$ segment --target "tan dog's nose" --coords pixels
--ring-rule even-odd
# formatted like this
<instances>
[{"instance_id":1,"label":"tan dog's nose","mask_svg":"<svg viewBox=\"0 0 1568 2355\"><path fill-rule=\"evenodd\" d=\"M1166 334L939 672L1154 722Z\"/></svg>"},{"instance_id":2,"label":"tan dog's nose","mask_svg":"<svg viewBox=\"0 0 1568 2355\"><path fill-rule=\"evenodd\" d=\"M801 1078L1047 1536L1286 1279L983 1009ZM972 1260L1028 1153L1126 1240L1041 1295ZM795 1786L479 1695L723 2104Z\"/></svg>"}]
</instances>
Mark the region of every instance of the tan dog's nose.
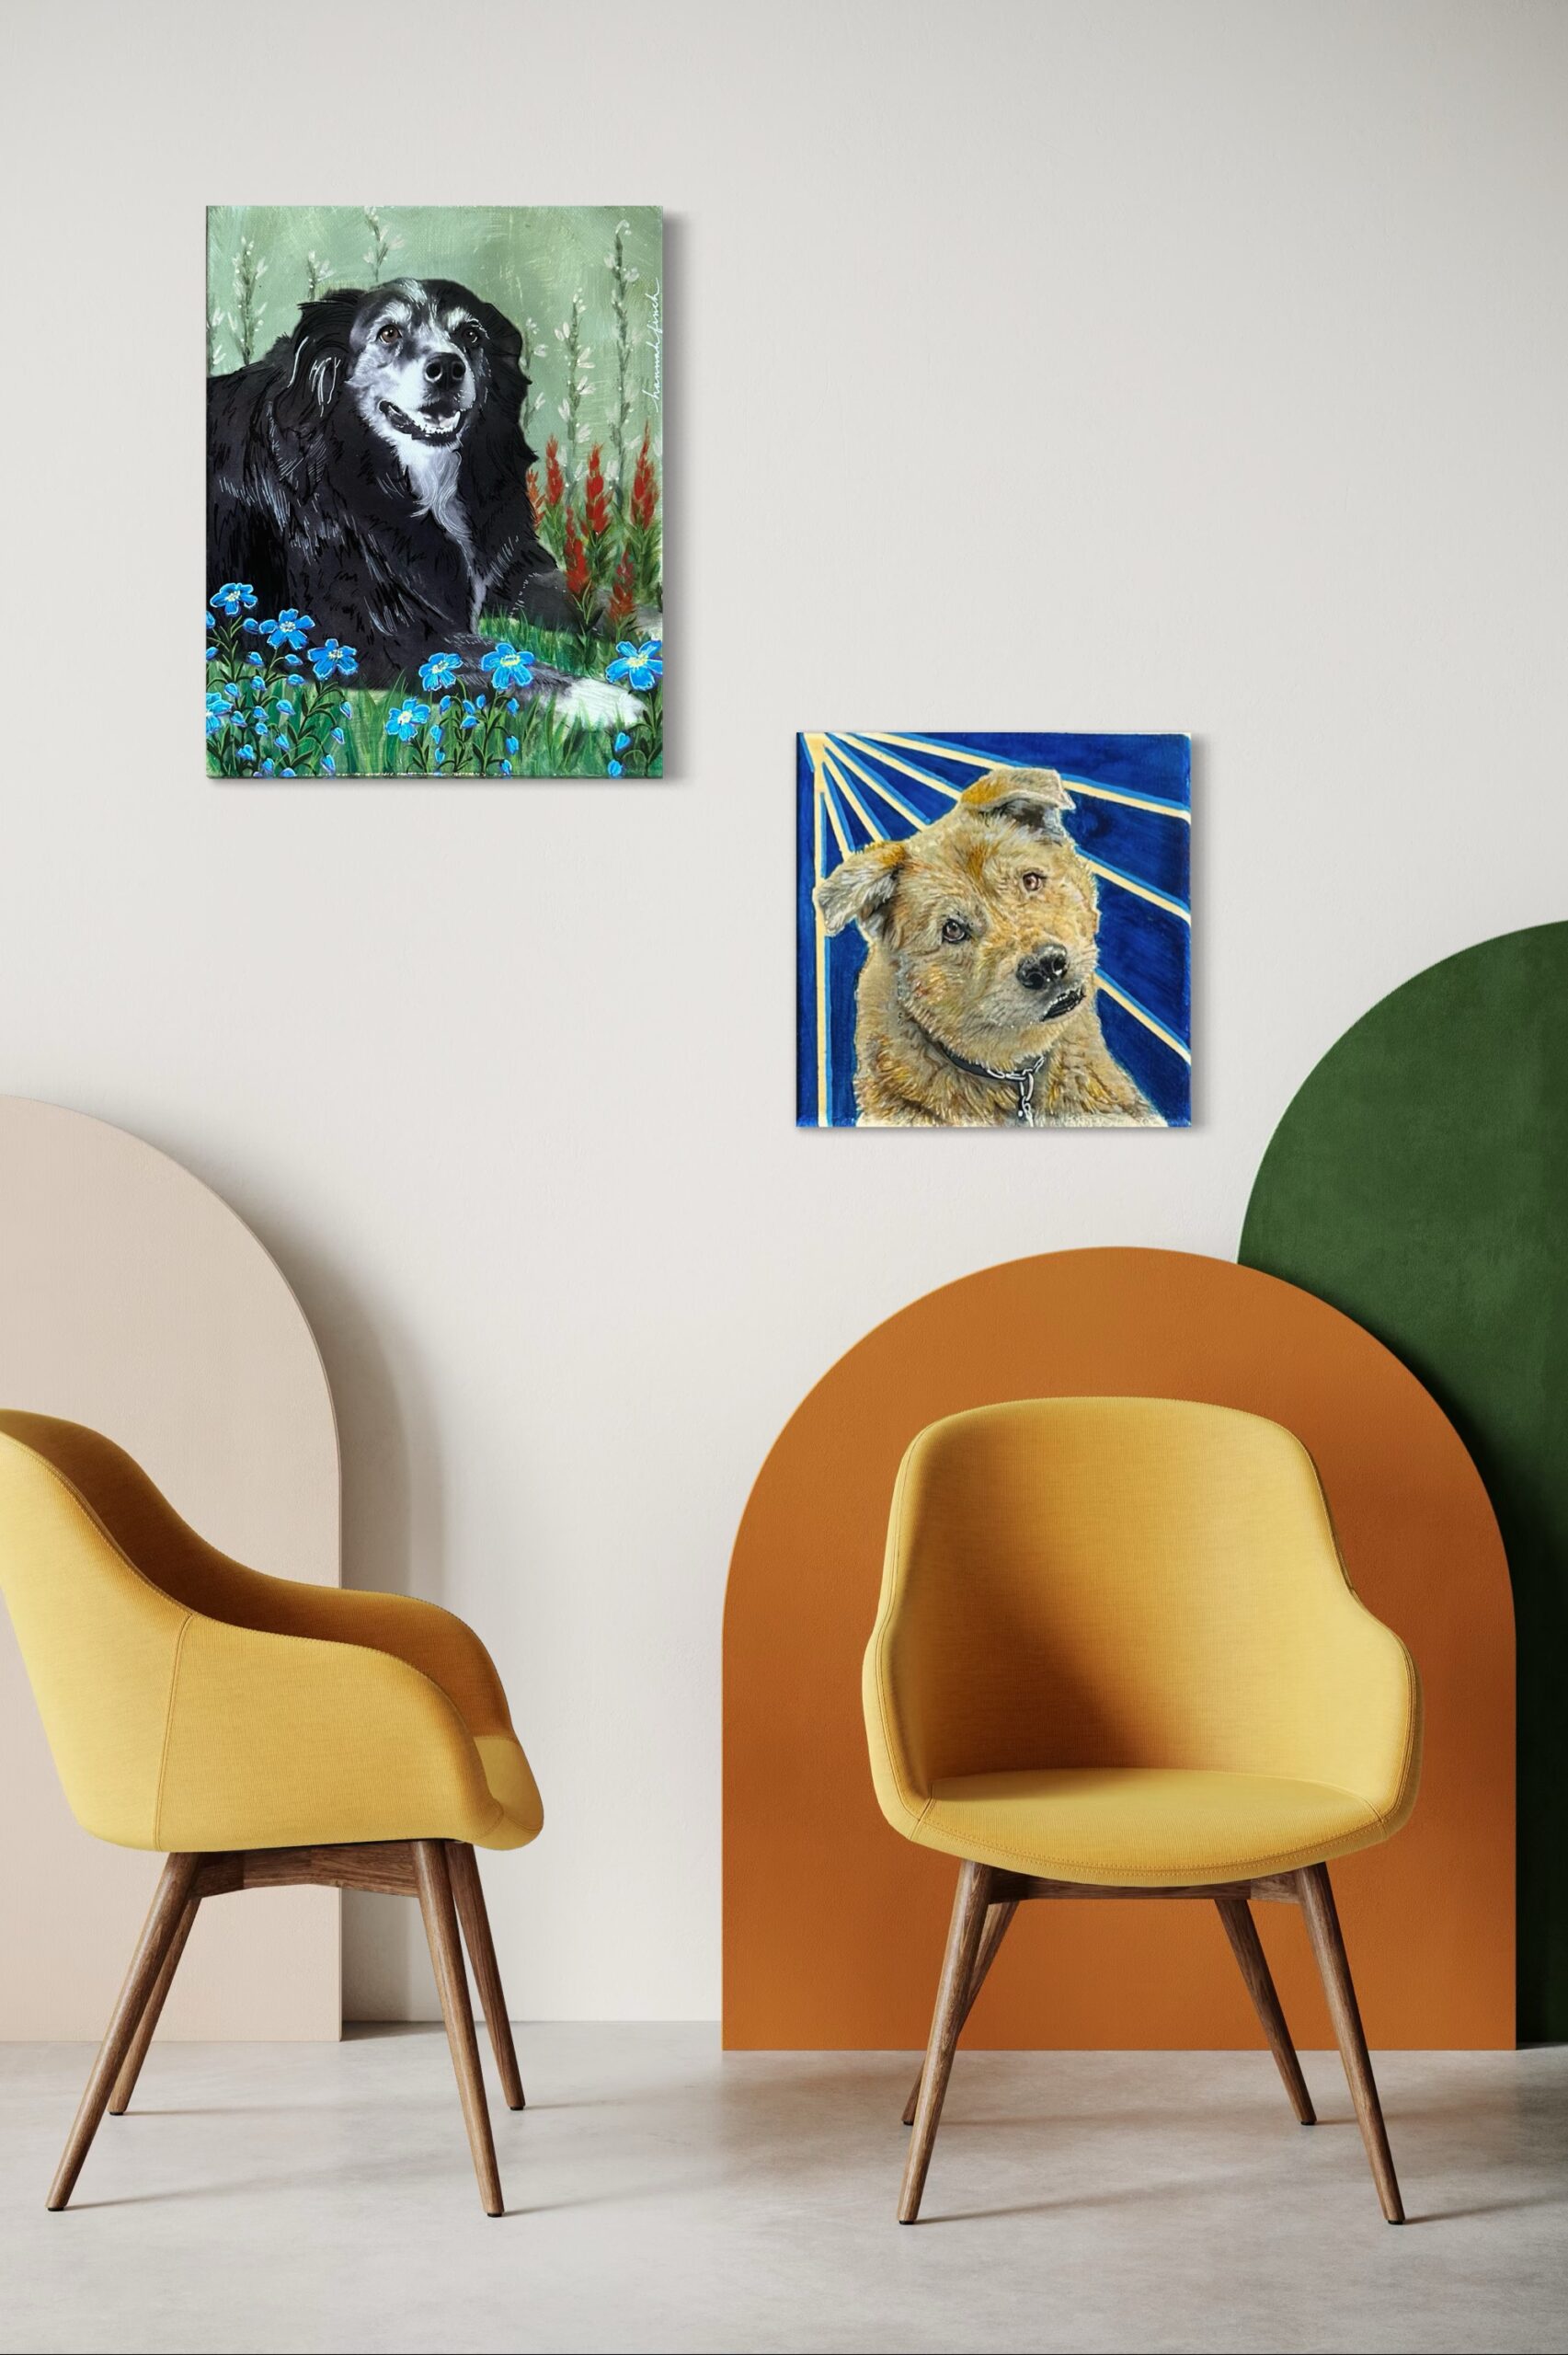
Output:
<instances>
[{"instance_id":1,"label":"tan dog's nose","mask_svg":"<svg viewBox=\"0 0 1568 2355\"><path fill-rule=\"evenodd\" d=\"M1070 959L1066 949L1058 944L1048 944L1036 949L1021 960L1016 970L1017 979L1025 989L1032 991L1043 990L1061 981L1068 970Z\"/></svg>"}]
</instances>

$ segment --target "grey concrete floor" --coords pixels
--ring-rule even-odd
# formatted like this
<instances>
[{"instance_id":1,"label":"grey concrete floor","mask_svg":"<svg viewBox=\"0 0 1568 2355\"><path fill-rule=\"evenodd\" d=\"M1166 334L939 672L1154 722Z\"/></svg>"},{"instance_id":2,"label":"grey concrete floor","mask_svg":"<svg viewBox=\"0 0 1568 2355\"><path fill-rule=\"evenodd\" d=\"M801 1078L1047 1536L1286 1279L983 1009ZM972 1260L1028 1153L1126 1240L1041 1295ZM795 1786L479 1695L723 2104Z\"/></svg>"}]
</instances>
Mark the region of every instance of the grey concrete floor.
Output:
<instances>
[{"instance_id":1,"label":"grey concrete floor","mask_svg":"<svg viewBox=\"0 0 1568 2355\"><path fill-rule=\"evenodd\" d=\"M479 2210L444 2042L438 2028L358 2032L339 2047L155 2045L131 2116L105 2121L69 2212L46 2214L43 2195L88 2064L85 2047L0 2047L0 2347L6 2350L436 2350L1568 2349L1568 2053L1381 2056L1378 2066L1411 2224L1382 2223L1336 2057L1303 2056L1322 2123L1298 2129L1265 2054L959 2054L920 2226L894 2223L910 2055L722 2055L708 2027L555 2025L519 2031L529 2111L495 2114L508 2215L491 2222Z\"/></svg>"}]
</instances>

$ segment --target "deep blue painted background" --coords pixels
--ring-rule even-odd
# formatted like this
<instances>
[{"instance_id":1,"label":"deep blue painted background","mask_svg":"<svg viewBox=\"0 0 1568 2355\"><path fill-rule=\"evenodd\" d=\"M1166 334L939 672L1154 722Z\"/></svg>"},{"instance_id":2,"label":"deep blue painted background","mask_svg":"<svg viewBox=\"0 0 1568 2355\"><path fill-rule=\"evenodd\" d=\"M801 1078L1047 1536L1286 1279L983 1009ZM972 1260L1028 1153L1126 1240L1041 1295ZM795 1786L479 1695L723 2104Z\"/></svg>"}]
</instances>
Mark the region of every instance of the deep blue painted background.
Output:
<instances>
[{"instance_id":1,"label":"deep blue painted background","mask_svg":"<svg viewBox=\"0 0 1568 2355\"><path fill-rule=\"evenodd\" d=\"M1186 737L898 730L922 739L920 748L898 747L900 757L958 786L974 782L973 765L942 757L942 741L1005 763L1055 768L1070 783L1072 776L1185 809L1190 806L1190 746ZM1101 879L1100 963L1103 971L1185 1045L1190 1045L1190 930L1182 919ZM1191 828L1176 819L1079 795L1064 823L1074 843L1095 859L1188 905ZM818 1126L812 764L803 737L797 739L797 1121ZM1110 1050L1171 1125L1185 1125L1190 1117L1190 1066L1104 992L1100 1016ZM854 992L866 948L857 926L826 943L829 1026L829 1115L832 1126L854 1125ZM943 815L953 806L945 797L895 770L887 779L926 823ZM852 808L838 803L846 835L855 849L869 837ZM914 830L878 799L873 812L894 833ZM839 862L838 844L829 830L824 871ZM875 769L875 757L856 755Z\"/></svg>"}]
</instances>

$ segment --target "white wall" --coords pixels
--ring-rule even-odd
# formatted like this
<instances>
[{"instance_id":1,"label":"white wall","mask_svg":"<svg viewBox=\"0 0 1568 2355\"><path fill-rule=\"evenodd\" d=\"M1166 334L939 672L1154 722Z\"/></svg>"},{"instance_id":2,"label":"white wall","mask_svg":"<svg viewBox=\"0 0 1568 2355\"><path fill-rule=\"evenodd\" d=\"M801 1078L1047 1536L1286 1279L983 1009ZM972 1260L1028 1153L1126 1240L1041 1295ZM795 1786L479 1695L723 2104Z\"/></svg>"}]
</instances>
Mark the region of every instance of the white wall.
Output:
<instances>
[{"instance_id":1,"label":"white wall","mask_svg":"<svg viewBox=\"0 0 1568 2355\"><path fill-rule=\"evenodd\" d=\"M544 1841L489 1875L513 2005L534 2015L711 2016L718 2000L718 1632L727 1548L753 1470L800 1394L870 1324L939 1281L1012 1255L1108 1241L1232 1253L1252 1174L1278 1112L1319 1053L1387 987L1462 944L1565 911L1562 727L1567 11L1551 5L359 5L290 11L35 0L7 12L16 120L6 169L5 782L0 1086L82 1107L151 1137L222 1190L277 1253L317 1327L343 1421L350 1580L413 1585L473 1617L501 1661L550 1809ZM238 789L204 782L195 728L201 569L201 207L207 201L568 201L629 198L668 206L671 779L663 786ZM1197 1126L1187 1134L797 1134L792 1123L793 731L810 726L1187 729L1196 737ZM351 1925L350 2007L433 2009L401 1914L372 1900Z\"/></svg>"}]
</instances>

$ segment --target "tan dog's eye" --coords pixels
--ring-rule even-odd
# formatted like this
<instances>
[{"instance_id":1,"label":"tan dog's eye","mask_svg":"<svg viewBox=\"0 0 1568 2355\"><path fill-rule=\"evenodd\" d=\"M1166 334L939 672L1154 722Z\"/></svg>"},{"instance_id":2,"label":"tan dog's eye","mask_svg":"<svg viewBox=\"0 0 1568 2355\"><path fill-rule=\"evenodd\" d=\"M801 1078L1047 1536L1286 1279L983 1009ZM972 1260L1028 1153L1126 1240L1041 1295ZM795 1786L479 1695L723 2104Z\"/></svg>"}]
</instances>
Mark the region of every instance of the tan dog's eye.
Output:
<instances>
[{"instance_id":1,"label":"tan dog's eye","mask_svg":"<svg viewBox=\"0 0 1568 2355\"><path fill-rule=\"evenodd\" d=\"M1022 873L1021 881L1025 891L1034 892L1044 888L1046 878L1036 870L1028 870Z\"/></svg>"},{"instance_id":2,"label":"tan dog's eye","mask_svg":"<svg viewBox=\"0 0 1568 2355\"><path fill-rule=\"evenodd\" d=\"M941 937L947 945L957 945L969 938L968 928L961 920L950 918L943 924Z\"/></svg>"},{"instance_id":3,"label":"tan dog's eye","mask_svg":"<svg viewBox=\"0 0 1568 2355\"><path fill-rule=\"evenodd\" d=\"M382 327L378 333L377 341L385 346L389 346L397 342L400 339L400 329L395 324L389 322Z\"/></svg>"}]
</instances>

